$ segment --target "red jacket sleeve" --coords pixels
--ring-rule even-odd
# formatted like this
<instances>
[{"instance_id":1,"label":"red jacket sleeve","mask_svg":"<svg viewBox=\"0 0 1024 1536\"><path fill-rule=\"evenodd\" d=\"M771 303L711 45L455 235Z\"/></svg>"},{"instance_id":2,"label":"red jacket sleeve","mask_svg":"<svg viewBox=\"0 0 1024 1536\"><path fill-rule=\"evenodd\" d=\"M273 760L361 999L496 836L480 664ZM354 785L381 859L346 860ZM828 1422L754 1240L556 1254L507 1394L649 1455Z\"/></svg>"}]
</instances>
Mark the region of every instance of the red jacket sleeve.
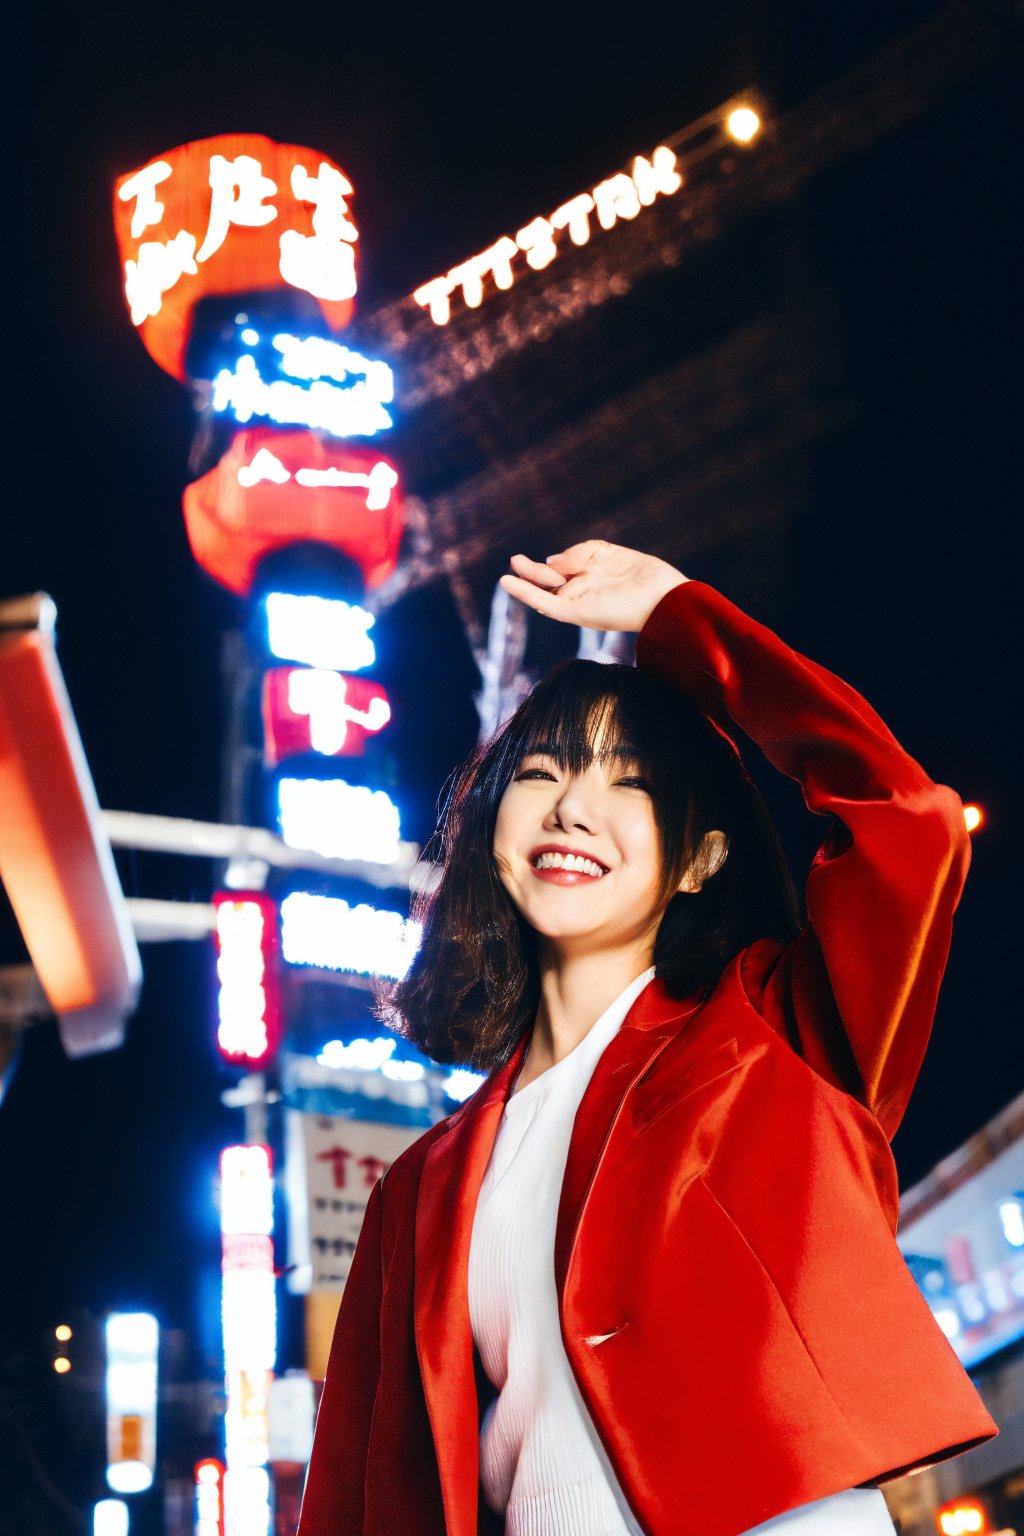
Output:
<instances>
[{"instance_id":1,"label":"red jacket sleeve","mask_svg":"<svg viewBox=\"0 0 1024 1536\"><path fill-rule=\"evenodd\" d=\"M672 590L655 608L638 640L637 665L660 675L689 696L719 724L734 723L753 739L774 766L800 783L809 810L836 818L831 833L816 856L807 882L807 924L797 939L778 953L776 946L754 946L745 969L752 1002L820 1074L866 1103L890 1138L900 1122L926 1047L949 945L952 919L970 858L962 806L954 791L935 784L903 750L868 703L841 680L793 650L709 587L690 581Z\"/></svg>"},{"instance_id":2,"label":"red jacket sleeve","mask_svg":"<svg viewBox=\"0 0 1024 1536\"><path fill-rule=\"evenodd\" d=\"M361 1536L364 1526L364 1485L371 1420L380 1373L380 1316L382 1293L381 1237L381 1186L379 1180L371 1193L341 1303L331 1349L303 1497L298 1536Z\"/></svg>"}]
</instances>

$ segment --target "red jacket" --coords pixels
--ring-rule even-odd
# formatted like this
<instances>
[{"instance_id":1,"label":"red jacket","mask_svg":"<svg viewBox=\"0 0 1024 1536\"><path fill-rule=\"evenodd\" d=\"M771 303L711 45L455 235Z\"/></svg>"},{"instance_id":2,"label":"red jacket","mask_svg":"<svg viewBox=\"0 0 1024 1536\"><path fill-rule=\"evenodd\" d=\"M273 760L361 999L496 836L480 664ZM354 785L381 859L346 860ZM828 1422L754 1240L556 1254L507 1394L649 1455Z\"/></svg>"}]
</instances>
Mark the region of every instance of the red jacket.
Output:
<instances>
[{"instance_id":1,"label":"red jacket","mask_svg":"<svg viewBox=\"0 0 1024 1536\"><path fill-rule=\"evenodd\" d=\"M649 1536L732 1536L800 1504L947 1457L989 1438L996 1429L916 1287L895 1243L898 1183L888 1141L899 1123L927 1041L969 850L958 796L931 782L859 695L702 584L689 582L664 597L639 638L638 665L668 679L720 722L740 725L778 769L801 782L808 807L837 820L808 877L808 924L790 945L759 941L731 961L708 1001L674 1002L657 980L644 991L599 1060L575 1120L561 1194L554 1258L566 1355L628 1501ZM478 1407L467 1293L468 1255L475 1205L504 1102L525 1048L525 1036L512 1059L395 1162L373 1192L340 1311L306 1488L299 1536L465 1536L499 1527L478 1500Z\"/></svg>"}]
</instances>

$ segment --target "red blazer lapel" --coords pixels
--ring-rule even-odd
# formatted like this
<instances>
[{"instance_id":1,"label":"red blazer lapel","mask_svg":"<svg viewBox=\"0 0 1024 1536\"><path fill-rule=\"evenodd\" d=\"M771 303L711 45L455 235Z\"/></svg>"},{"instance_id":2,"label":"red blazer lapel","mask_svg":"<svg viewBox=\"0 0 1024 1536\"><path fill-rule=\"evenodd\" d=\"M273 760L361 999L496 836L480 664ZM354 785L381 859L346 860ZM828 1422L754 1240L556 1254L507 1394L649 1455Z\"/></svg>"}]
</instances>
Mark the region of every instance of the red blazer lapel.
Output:
<instances>
[{"instance_id":1,"label":"red blazer lapel","mask_svg":"<svg viewBox=\"0 0 1024 1536\"><path fill-rule=\"evenodd\" d=\"M701 1003L693 998L680 1001L670 997L656 977L640 994L619 1029L600 1056L576 1114L561 1191L555 1242L555 1272L558 1295L563 1296L567 1273L586 1200L612 1128L627 1093L678 1033L683 1020L698 1009Z\"/></svg>"},{"instance_id":2,"label":"red blazer lapel","mask_svg":"<svg viewBox=\"0 0 1024 1536\"><path fill-rule=\"evenodd\" d=\"M417 1200L415 1226L414 1321L418 1359L438 1463L448 1536L475 1536L478 1499L478 1416L468 1298L468 1263L475 1207L509 1088L522 1061L529 1034L528 1030L508 1062L451 1118L448 1130L433 1143L426 1155Z\"/></svg>"}]
</instances>

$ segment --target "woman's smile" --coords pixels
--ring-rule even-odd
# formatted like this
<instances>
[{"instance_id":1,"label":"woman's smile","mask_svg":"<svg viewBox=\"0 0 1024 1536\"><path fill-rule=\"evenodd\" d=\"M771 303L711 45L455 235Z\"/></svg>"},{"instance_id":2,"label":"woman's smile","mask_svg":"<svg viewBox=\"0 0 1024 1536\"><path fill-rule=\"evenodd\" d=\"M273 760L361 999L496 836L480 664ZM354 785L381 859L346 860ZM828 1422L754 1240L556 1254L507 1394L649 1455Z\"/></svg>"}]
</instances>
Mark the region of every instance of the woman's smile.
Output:
<instances>
[{"instance_id":1,"label":"woman's smile","mask_svg":"<svg viewBox=\"0 0 1024 1536\"><path fill-rule=\"evenodd\" d=\"M609 867L577 849L558 844L546 844L534 850L530 857L530 865L535 875L546 882L563 886L575 886L595 883L609 872Z\"/></svg>"}]
</instances>

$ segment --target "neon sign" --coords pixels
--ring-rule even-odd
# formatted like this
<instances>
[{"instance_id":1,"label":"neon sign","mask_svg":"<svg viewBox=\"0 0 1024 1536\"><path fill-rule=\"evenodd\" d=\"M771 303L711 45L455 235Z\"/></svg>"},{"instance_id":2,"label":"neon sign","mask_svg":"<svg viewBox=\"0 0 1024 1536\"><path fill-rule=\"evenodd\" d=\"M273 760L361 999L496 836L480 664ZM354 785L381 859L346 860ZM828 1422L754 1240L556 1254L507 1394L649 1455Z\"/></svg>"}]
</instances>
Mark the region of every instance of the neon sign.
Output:
<instances>
[{"instance_id":1,"label":"neon sign","mask_svg":"<svg viewBox=\"0 0 1024 1536\"><path fill-rule=\"evenodd\" d=\"M384 461L378 460L367 473L345 471L331 467L325 469L299 468L293 473L296 484L311 487L357 488L366 492L364 503L367 510L380 510L387 507L392 490L398 482L397 472ZM260 448L254 455L251 463L240 467L237 471L238 484L247 489L264 482L280 485L286 484L293 478L292 473L270 449Z\"/></svg>"},{"instance_id":2,"label":"neon sign","mask_svg":"<svg viewBox=\"0 0 1024 1536\"><path fill-rule=\"evenodd\" d=\"M276 961L277 939L277 912L273 900L262 892L245 893L228 892L214 894L215 928L218 955L217 970L219 985L217 1042L223 1056L230 1061L255 1067L265 1065L275 1053L280 1038L280 995Z\"/></svg>"},{"instance_id":3,"label":"neon sign","mask_svg":"<svg viewBox=\"0 0 1024 1536\"><path fill-rule=\"evenodd\" d=\"M278 782L279 823L283 840L291 847L315 852L325 857L384 864L393 863L400 855L400 821L398 808L385 791L350 784L341 779L281 778Z\"/></svg>"},{"instance_id":4,"label":"neon sign","mask_svg":"<svg viewBox=\"0 0 1024 1536\"><path fill-rule=\"evenodd\" d=\"M559 255L559 238L567 234L569 241L579 247L590 241L592 215L603 230L610 230L622 220L631 221L660 196L671 196L682 187L684 179L673 150L662 144L649 157L636 156L629 173L622 171L602 181L589 192L578 194L545 217L537 217L518 231L514 239L505 235L490 247L416 289L412 295L416 303L428 310L435 325L447 324L451 317L453 295L460 289L463 303L473 309L482 304L488 280L498 289L512 288L515 278L515 265L524 262L534 270L543 270Z\"/></svg>"},{"instance_id":5,"label":"neon sign","mask_svg":"<svg viewBox=\"0 0 1024 1536\"><path fill-rule=\"evenodd\" d=\"M260 562L271 552L298 541L322 543L355 562L367 587L376 586L394 571L398 556L404 508L397 469L388 458L366 444L335 441L302 429L282 430L254 426L237 431L219 462L184 491L183 506L189 542L197 562L228 589L249 596Z\"/></svg>"},{"instance_id":6,"label":"neon sign","mask_svg":"<svg viewBox=\"0 0 1024 1536\"><path fill-rule=\"evenodd\" d=\"M193 308L201 297L286 287L311 295L332 330L340 330L350 319L356 290L355 247L359 235L348 206L353 187L339 166L309 148L278 144L260 134L222 135L180 146L117 181L114 199L115 225L131 317L155 362L179 379L185 378L184 360Z\"/></svg>"},{"instance_id":7,"label":"neon sign","mask_svg":"<svg viewBox=\"0 0 1024 1536\"><path fill-rule=\"evenodd\" d=\"M293 892L281 903L282 953L289 964L400 979L406 974L418 948L421 935L421 925L394 912L377 910L364 903L353 907L340 898Z\"/></svg>"},{"instance_id":8,"label":"neon sign","mask_svg":"<svg viewBox=\"0 0 1024 1536\"><path fill-rule=\"evenodd\" d=\"M392 717L385 689L371 681L321 669L278 667L265 672L263 682L264 757L271 768L287 757L309 752L333 756L362 756L367 738L381 730Z\"/></svg>"},{"instance_id":9,"label":"neon sign","mask_svg":"<svg viewBox=\"0 0 1024 1536\"><path fill-rule=\"evenodd\" d=\"M273 1253L273 1179L269 1147L261 1145L239 1145L226 1148L221 1156L222 1312L227 1403L225 1419L226 1462L229 1469L264 1467L269 1457L268 1398L276 1356L276 1307Z\"/></svg>"},{"instance_id":10,"label":"neon sign","mask_svg":"<svg viewBox=\"0 0 1024 1536\"><path fill-rule=\"evenodd\" d=\"M105 1324L106 1360L105 1390L107 1414L107 1483L114 1492L125 1494L143 1492L153 1484L156 1458L157 1365L159 1330L156 1318L149 1313L110 1313Z\"/></svg>"},{"instance_id":11,"label":"neon sign","mask_svg":"<svg viewBox=\"0 0 1024 1536\"><path fill-rule=\"evenodd\" d=\"M349 671L360 670L374 663L376 653L368 632L376 622L372 614L359 606L340 600L284 593L269 593L265 599L268 648L275 657L325 669Z\"/></svg>"},{"instance_id":12,"label":"neon sign","mask_svg":"<svg viewBox=\"0 0 1024 1536\"><path fill-rule=\"evenodd\" d=\"M224 1480L225 1470L223 1463L213 1458L208 1458L197 1463L195 1470L195 1536L225 1536Z\"/></svg>"},{"instance_id":13,"label":"neon sign","mask_svg":"<svg viewBox=\"0 0 1024 1536\"><path fill-rule=\"evenodd\" d=\"M213 379L211 406L216 413L229 412L241 425L256 417L266 418L280 425L300 425L329 432L336 437L371 436L394 425L386 406L394 396L393 374L387 364L362 358L358 353L318 337L299 338L284 334L273 337L274 346L281 354L280 368L289 378L264 379L257 359L248 352L238 358L233 371L223 367Z\"/></svg>"}]
</instances>

